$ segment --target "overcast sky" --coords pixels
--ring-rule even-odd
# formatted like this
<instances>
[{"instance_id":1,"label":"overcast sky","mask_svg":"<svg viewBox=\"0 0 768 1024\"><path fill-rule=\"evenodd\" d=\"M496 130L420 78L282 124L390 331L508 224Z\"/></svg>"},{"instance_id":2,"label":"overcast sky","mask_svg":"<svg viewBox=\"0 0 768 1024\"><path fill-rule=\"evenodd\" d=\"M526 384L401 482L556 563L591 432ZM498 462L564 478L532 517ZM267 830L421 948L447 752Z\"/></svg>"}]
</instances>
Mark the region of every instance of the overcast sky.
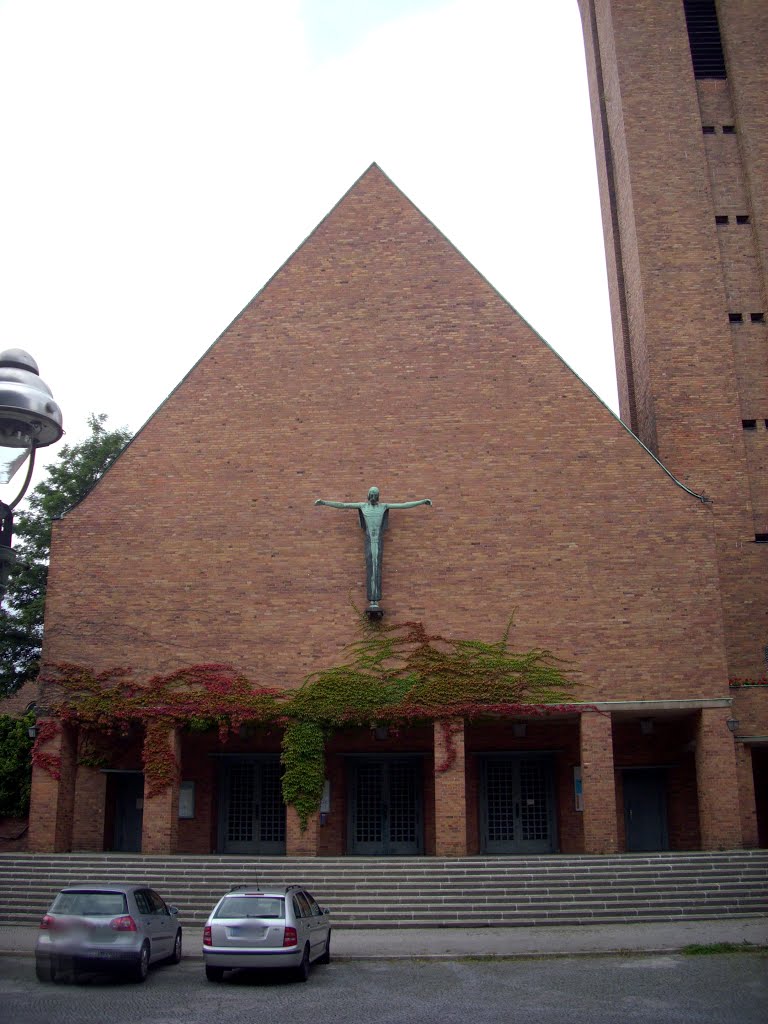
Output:
<instances>
[{"instance_id":1,"label":"overcast sky","mask_svg":"<svg viewBox=\"0 0 768 1024\"><path fill-rule=\"evenodd\" d=\"M64 414L67 442L84 436L88 412L107 412L110 424L137 430L220 333L374 160L612 409L617 404L593 143L577 0L114 0L0 0L0 348L23 347L35 357Z\"/></svg>"}]
</instances>

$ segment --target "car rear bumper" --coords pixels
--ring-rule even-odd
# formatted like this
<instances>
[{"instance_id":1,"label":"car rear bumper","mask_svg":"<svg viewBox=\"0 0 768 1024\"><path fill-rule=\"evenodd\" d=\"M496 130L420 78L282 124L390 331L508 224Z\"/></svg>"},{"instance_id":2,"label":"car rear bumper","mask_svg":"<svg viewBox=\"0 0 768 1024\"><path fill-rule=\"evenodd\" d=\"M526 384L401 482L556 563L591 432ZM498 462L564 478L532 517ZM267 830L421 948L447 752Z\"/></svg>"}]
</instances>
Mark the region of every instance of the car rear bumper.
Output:
<instances>
[{"instance_id":1,"label":"car rear bumper","mask_svg":"<svg viewBox=\"0 0 768 1024\"><path fill-rule=\"evenodd\" d=\"M106 950L104 951L94 951L87 954L61 951L49 952L36 952L36 960L38 964L51 966L56 970L67 971L71 970L87 972L108 972L118 970L136 965L139 960L139 952L135 950Z\"/></svg>"},{"instance_id":2,"label":"car rear bumper","mask_svg":"<svg viewBox=\"0 0 768 1024\"><path fill-rule=\"evenodd\" d=\"M225 969L253 969L257 968L274 969L284 967L298 967L302 960L303 949L297 946L286 949L282 948L270 949L223 949L215 947L203 947L203 954L205 965Z\"/></svg>"}]
</instances>

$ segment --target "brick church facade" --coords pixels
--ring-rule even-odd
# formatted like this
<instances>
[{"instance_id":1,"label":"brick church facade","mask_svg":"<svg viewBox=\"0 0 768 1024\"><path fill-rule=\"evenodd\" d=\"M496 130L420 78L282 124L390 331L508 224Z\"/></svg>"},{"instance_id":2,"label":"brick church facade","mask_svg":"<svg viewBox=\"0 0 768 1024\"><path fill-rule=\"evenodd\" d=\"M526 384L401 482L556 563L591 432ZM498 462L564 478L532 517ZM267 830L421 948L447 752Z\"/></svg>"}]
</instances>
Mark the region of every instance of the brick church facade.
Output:
<instances>
[{"instance_id":1,"label":"brick church facade","mask_svg":"<svg viewBox=\"0 0 768 1024\"><path fill-rule=\"evenodd\" d=\"M41 750L56 759L57 771L34 767L29 839L31 850L138 850L168 853L439 855L711 849L767 844L768 687L764 687L768 597L768 379L766 310L766 9L761 2L718 1L723 60L701 70L695 18L714 4L630 0L580 0L589 66L623 419L616 418L377 167L373 164L179 384L84 501L54 526L43 662L86 664L97 673L128 666L138 682L198 664L229 664L258 686L294 691L312 671L339 663L366 600L362 537L356 512L318 508L316 498L360 503L375 483L385 503L430 497L433 506L390 511L383 567L384 622L422 621L430 631L457 638L495 640L514 611L513 646L549 649L575 669L572 706L515 715L411 723L394 731L352 724L326 740L326 795L304 830L280 791L281 729L239 729L224 742L216 731L167 730L174 775L159 793L145 787L141 733L113 744L107 764L87 764L77 729L66 724L47 733Z\"/></svg>"}]
</instances>

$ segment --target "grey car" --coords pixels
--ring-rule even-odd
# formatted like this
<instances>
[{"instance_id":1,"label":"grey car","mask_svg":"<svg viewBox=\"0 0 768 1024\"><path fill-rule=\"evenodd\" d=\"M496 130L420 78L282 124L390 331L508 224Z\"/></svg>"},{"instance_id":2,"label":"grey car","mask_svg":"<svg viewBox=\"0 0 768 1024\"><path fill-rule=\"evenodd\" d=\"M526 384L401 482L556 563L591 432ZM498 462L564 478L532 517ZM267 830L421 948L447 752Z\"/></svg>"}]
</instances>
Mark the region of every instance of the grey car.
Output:
<instances>
[{"instance_id":1,"label":"grey car","mask_svg":"<svg viewBox=\"0 0 768 1024\"><path fill-rule=\"evenodd\" d=\"M151 888L144 884L86 884L67 886L59 892L41 921L35 952L37 977L41 981L55 981L58 972L87 972L124 973L140 983L146 979L150 963L162 962L179 963L182 953L182 931L176 907L170 906Z\"/></svg>"},{"instance_id":2,"label":"grey car","mask_svg":"<svg viewBox=\"0 0 768 1024\"><path fill-rule=\"evenodd\" d=\"M204 927L203 949L206 977L213 982L222 981L225 970L241 968L290 968L299 980L307 981L311 963L325 964L330 961L331 921L329 910L322 909L306 889L298 885L264 888L254 885L234 889L223 896L215 906Z\"/></svg>"}]
</instances>

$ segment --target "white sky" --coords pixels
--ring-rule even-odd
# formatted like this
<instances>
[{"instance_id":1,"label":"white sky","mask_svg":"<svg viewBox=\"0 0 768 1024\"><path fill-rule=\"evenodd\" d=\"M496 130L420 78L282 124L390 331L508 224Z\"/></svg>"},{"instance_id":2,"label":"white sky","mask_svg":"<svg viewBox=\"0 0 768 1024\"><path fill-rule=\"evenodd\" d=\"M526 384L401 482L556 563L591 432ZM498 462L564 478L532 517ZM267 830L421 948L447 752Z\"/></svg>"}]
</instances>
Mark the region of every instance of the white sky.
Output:
<instances>
[{"instance_id":1,"label":"white sky","mask_svg":"<svg viewBox=\"0 0 768 1024\"><path fill-rule=\"evenodd\" d=\"M137 430L201 355L373 160L613 409L617 403L591 125L577 0L22 0L0 0L0 348L23 347L35 357L64 414L67 442L84 436L88 412L108 412L110 425Z\"/></svg>"}]
</instances>

